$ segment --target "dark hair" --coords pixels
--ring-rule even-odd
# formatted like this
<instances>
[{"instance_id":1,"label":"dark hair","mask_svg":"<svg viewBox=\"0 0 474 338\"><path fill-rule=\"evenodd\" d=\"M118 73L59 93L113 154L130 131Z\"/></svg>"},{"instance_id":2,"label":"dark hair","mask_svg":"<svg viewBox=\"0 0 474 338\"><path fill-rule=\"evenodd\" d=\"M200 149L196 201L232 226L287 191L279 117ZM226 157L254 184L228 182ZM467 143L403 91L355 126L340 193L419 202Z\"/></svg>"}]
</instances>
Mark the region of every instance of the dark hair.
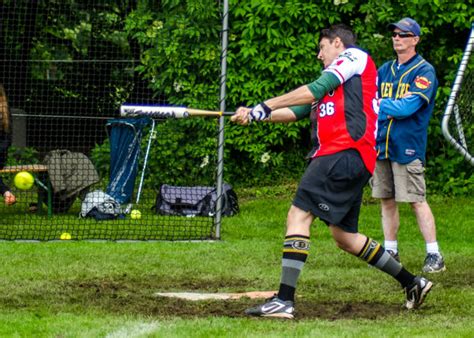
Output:
<instances>
[{"instance_id":1,"label":"dark hair","mask_svg":"<svg viewBox=\"0 0 474 338\"><path fill-rule=\"evenodd\" d=\"M336 24L327 29L323 29L320 34L320 42L323 38L327 38L331 42L337 37L339 37L346 48L347 47L355 44L357 38L355 34L350 27L344 24Z\"/></svg>"}]
</instances>

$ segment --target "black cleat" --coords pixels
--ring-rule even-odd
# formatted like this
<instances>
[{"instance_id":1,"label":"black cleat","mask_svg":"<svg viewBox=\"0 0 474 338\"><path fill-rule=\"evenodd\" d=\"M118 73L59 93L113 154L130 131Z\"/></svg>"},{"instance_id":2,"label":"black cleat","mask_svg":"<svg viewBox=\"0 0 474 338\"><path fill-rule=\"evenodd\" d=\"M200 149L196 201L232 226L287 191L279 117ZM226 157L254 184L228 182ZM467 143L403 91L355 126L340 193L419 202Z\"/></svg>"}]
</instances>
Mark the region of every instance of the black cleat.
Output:
<instances>
[{"instance_id":1,"label":"black cleat","mask_svg":"<svg viewBox=\"0 0 474 338\"><path fill-rule=\"evenodd\" d=\"M433 285L433 283L426 279L422 277L416 276L412 284L404 288L405 289L407 300L405 305L407 309L411 310L416 308L420 306L431 289Z\"/></svg>"},{"instance_id":2,"label":"black cleat","mask_svg":"<svg viewBox=\"0 0 474 338\"><path fill-rule=\"evenodd\" d=\"M294 318L294 303L291 301L284 301L280 299L275 295L275 296L267 300L267 302L263 304L246 310L245 313L252 316L269 317L292 319Z\"/></svg>"}]
</instances>

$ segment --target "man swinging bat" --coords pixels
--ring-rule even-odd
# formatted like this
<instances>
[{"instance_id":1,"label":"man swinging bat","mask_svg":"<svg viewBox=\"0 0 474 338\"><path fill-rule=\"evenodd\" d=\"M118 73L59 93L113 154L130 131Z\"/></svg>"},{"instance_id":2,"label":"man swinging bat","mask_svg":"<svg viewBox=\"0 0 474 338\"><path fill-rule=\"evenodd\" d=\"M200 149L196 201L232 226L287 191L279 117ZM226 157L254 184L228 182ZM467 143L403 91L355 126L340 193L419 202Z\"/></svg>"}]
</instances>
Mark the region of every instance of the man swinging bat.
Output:
<instances>
[{"instance_id":1,"label":"man swinging bat","mask_svg":"<svg viewBox=\"0 0 474 338\"><path fill-rule=\"evenodd\" d=\"M367 53L354 46L356 38L350 28L344 25L335 25L321 31L318 58L324 63L324 69L320 77L313 82L281 96L267 100L251 108L240 107L230 121L244 125L263 121L278 122L290 122L309 117L313 121L312 134L313 148L310 162L302 178L287 217L287 228L283 249L281 280L278 293L264 304L245 310L248 315L287 318L293 318L296 284L308 255L310 246L310 226L316 216L327 224L338 247L395 278L406 292L406 308L411 309L421 306L433 283L424 278L411 274L376 241L358 232L358 222L363 190L375 168L376 156L375 148L376 114L377 71L374 63Z\"/></svg>"}]
</instances>

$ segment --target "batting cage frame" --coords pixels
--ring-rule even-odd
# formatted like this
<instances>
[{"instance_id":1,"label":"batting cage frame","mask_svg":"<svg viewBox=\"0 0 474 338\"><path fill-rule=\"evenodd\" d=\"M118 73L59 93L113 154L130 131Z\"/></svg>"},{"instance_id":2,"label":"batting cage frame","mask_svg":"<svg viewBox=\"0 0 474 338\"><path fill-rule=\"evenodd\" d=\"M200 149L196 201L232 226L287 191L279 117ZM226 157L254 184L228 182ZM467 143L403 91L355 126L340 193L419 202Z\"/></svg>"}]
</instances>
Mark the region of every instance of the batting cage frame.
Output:
<instances>
[{"instance_id":1,"label":"batting cage frame","mask_svg":"<svg viewBox=\"0 0 474 338\"><path fill-rule=\"evenodd\" d=\"M144 61L137 45L126 45L120 32L123 24L117 6L127 4L128 15L134 2L69 2L50 8L47 0L21 4L8 0L0 13L0 41L4 46L0 53L4 63L0 80L5 89L4 102L9 114L1 116L0 122L7 122L2 136L4 159L0 158L0 188L14 195L14 200L0 204L0 240L41 241L91 240L97 241L220 240L222 217L238 213L237 196L230 185L224 182L224 129L226 117L233 114L226 111L226 91L229 1L218 2L221 27L213 33L215 44L212 48L220 52L216 60L209 58L217 86L215 103L201 105L194 100L192 107L154 94L149 85L154 79L141 78L138 70ZM93 45L94 25L101 26L101 20L111 26L114 36L108 37L108 49L119 48L134 57L113 59L107 53L107 46ZM180 148L181 143L192 144L194 137L203 137L207 152L192 154ZM46 22L55 22L58 32L47 31L52 41L50 45L40 39L38 33ZM174 180L173 172L177 166L181 175L191 172L190 176ZM152 22L155 32L162 29L163 22L156 19ZM178 93L185 81L177 79L172 85ZM91 8L98 14L91 23L87 13ZM110 13L99 14L107 6L113 7ZM202 168L203 174L196 177L194 168ZM75 22L74 12L85 17ZM60 21L74 22L72 29ZM159 160L153 156L157 151L163 154ZM92 76L98 77L102 82L90 80ZM158 177L154 185L150 186L153 177ZM33 35L24 38L25 30Z\"/></svg>"},{"instance_id":2,"label":"batting cage frame","mask_svg":"<svg viewBox=\"0 0 474 338\"><path fill-rule=\"evenodd\" d=\"M463 55L459 68L457 72L443 117L442 122L442 131L444 136L469 163L474 166L474 156L471 150L468 149L464 128L466 122L463 122L463 117L474 115L474 108L472 98L465 108L462 110L457 102L465 76L469 73L472 79L473 75L474 69L468 69L469 62L474 44L474 21L471 27L471 31ZM450 128L450 119L454 116L454 126Z\"/></svg>"}]
</instances>

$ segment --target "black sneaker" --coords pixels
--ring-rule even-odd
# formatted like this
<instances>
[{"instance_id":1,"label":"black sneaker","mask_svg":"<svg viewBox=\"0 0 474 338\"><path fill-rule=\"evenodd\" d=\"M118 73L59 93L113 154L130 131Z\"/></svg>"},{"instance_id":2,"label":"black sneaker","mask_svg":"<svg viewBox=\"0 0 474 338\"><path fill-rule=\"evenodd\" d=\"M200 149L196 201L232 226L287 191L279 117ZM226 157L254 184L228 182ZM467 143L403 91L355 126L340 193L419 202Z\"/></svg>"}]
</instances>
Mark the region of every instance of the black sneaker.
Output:
<instances>
[{"instance_id":1,"label":"black sneaker","mask_svg":"<svg viewBox=\"0 0 474 338\"><path fill-rule=\"evenodd\" d=\"M433 283L426 279L422 277L416 276L412 284L406 287L405 289L407 300L405 305L407 309L411 310L416 308L420 306L423 302L426 296L431 289L433 285Z\"/></svg>"},{"instance_id":2,"label":"black sneaker","mask_svg":"<svg viewBox=\"0 0 474 338\"><path fill-rule=\"evenodd\" d=\"M426 273L436 273L441 272L446 270L446 265L445 267L443 256L442 258L441 254L435 253L428 253L425 259L424 264L422 271Z\"/></svg>"},{"instance_id":3,"label":"black sneaker","mask_svg":"<svg viewBox=\"0 0 474 338\"><path fill-rule=\"evenodd\" d=\"M400 257L398 253L399 252L395 252L391 250L386 250L388 254L390 254L396 261L400 263Z\"/></svg>"},{"instance_id":4,"label":"black sneaker","mask_svg":"<svg viewBox=\"0 0 474 338\"><path fill-rule=\"evenodd\" d=\"M276 295L269 299L268 299L266 303L246 310L245 313L252 316L271 317L291 319L295 318L294 317L294 303L291 301L284 301L280 299Z\"/></svg>"}]
</instances>

